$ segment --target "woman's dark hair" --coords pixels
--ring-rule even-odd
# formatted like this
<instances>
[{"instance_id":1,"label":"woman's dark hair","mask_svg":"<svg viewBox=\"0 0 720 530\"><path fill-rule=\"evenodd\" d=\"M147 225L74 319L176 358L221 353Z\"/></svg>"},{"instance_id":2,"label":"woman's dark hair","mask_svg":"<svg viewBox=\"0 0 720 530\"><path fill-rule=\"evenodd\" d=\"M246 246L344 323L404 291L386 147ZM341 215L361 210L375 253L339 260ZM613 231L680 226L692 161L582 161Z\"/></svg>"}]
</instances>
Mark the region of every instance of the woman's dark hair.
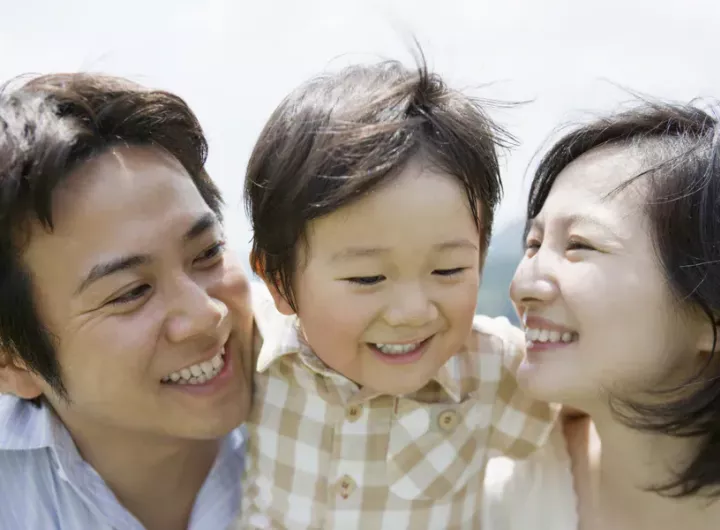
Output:
<instances>
[{"instance_id":1,"label":"woman's dark hair","mask_svg":"<svg viewBox=\"0 0 720 530\"><path fill-rule=\"evenodd\" d=\"M40 320L33 295L32 277L20 257L28 236L28 222L35 219L48 231L53 231L52 196L57 187L79 166L115 145L150 146L165 150L179 161L189 173L203 198L212 210L220 217L222 202L220 192L203 169L207 154L207 143L197 119L182 99L167 92L149 90L121 78L87 74L60 74L43 76L22 82L10 82L0 93L0 301L0 358L19 360L45 380L62 398L68 398L55 350L54 338Z\"/></svg>"},{"instance_id":2,"label":"woman's dark hair","mask_svg":"<svg viewBox=\"0 0 720 530\"><path fill-rule=\"evenodd\" d=\"M591 150L606 146L627 147L641 159L644 169L614 192L620 191L640 178L647 184L646 210L659 262L668 280L669 285L680 306L691 311L702 310L714 332L713 350L704 366L680 387L648 392L662 397L651 404L610 399L613 410L627 425L641 430L679 437L698 438L699 446L691 462L668 484L652 487L652 491L678 497L703 493L715 499L720 493L720 377L716 356L718 315L720 311L720 125L716 115L693 102L685 105L645 101L634 109L614 114L576 129L562 137L541 160L533 178L527 208L528 222L539 214L559 173L572 162Z\"/></svg>"},{"instance_id":3,"label":"woman's dark hair","mask_svg":"<svg viewBox=\"0 0 720 530\"><path fill-rule=\"evenodd\" d=\"M469 204L482 238L483 254L489 243L495 210L502 195L497 148L515 141L490 119L484 108L489 103L474 99L448 87L440 76L429 71L420 50L417 69L408 68L393 60L371 65L358 65L312 79L296 89L279 105L267 122L251 155L245 181L246 205L254 233L251 262L254 271L275 285L294 309L293 282L298 246L304 239L307 223L349 204L396 176L414 155L421 155L441 170L457 178L467 194Z\"/></svg>"}]
</instances>

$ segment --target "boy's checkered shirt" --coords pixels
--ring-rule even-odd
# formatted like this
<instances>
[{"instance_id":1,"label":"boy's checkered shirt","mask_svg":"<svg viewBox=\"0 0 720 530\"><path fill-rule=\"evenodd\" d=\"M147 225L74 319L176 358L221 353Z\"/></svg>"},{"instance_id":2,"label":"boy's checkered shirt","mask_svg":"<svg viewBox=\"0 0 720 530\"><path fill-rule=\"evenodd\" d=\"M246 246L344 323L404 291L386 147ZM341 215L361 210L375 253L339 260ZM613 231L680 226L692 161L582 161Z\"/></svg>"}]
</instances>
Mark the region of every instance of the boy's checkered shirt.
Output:
<instances>
[{"instance_id":1,"label":"boy's checkered shirt","mask_svg":"<svg viewBox=\"0 0 720 530\"><path fill-rule=\"evenodd\" d=\"M545 443L557 414L555 407L526 397L516 385L516 371L522 359L523 333L503 318L476 317L466 348L448 362L431 382L411 396L395 397L370 393L324 365L299 337L296 317L280 316L266 292L258 289L254 294L257 324L264 341L260 351L255 379L254 406L248 425L249 437L239 529L440 530L479 528L483 477L488 457L500 455L523 459Z\"/></svg>"}]
</instances>

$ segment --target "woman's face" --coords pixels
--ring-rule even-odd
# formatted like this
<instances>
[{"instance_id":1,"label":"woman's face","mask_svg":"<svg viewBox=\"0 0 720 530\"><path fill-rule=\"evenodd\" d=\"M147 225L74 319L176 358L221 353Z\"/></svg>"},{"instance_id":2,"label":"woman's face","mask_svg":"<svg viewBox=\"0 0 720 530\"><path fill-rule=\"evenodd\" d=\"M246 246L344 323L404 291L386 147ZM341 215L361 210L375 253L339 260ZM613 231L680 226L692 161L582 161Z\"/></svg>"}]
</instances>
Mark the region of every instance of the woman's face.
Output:
<instances>
[{"instance_id":1,"label":"woman's face","mask_svg":"<svg viewBox=\"0 0 720 530\"><path fill-rule=\"evenodd\" d=\"M644 208L646 187L642 179L618 193L611 194L617 187L642 170L639 157L629 148L596 148L566 167L558 176L539 214L531 223L526 242L526 252L511 283L511 297L525 323L528 353L520 373L522 384L537 397L585 408L608 390L621 397L638 398L640 393L663 385L681 382L697 365L700 351L706 347L712 329L701 316L690 316L687 310L680 312L656 255Z\"/></svg>"}]
</instances>

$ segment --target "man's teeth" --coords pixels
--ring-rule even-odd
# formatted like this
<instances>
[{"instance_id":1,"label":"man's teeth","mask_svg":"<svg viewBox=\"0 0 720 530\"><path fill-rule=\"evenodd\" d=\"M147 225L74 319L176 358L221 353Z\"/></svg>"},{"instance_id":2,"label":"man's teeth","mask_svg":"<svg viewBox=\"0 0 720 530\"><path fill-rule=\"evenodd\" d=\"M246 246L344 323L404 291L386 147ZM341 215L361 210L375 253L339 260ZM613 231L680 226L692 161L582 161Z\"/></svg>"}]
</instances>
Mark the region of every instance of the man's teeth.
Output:
<instances>
[{"instance_id":1,"label":"man's teeth","mask_svg":"<svg viewBox=\"0 0 720 530\"><path fill-rule=\"evenodd\" d=\"M421 342L409 344L374 344L375 347L383 353L389 355L399 355L406 354L417 349L420 346Z\"/></svg>"},{"instance_id":2,"label":"man's teeth","mask_svg":"<svg viewBox=\"0 0 720 530\"><path fill-rule=\"evenodd\" d=\"M562 342L569 343L576 339L576 334L572 332L561 332L544 329L526 329L525 333L527 341L536 342Z\"/></svg>"},{"instance_id":3,"label":"man's teeth","mask_svg":"<svg viewBox=\"0 0 720 530\"><path fill-rule=\"evenodd\" d=\"M187 367L172 373L162 379L163 383L171 383L183 385L188 384L194 385L206 383L216 377L220 372L225 364L224 355L224 350L221 350L210 360Z\"/></svg>"}]
</instances>

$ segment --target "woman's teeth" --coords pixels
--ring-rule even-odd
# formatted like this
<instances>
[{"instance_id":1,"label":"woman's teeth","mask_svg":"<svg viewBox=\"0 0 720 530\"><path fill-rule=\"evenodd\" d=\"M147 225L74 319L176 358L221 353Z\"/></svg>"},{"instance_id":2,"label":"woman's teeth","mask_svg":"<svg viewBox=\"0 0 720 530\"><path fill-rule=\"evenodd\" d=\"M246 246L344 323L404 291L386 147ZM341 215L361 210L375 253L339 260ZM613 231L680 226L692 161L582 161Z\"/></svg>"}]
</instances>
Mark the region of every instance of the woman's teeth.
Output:
<instances>
[{"instance_id":1,"label":"woman's teeth","mask_svg":"<svg viewBox=\"0 0 720 530\"><path fill-rule=\"evenodd\" d=\"M553 330L541 329L526 329L525 333L527 341L536 342L550 342L555 343L560 342L569 343L577 339L576 333L572 332L561 332Z\"/></svg>"},{"instance_id":2,"label":"woman's teeth","mask_svg":"<svg viewBox=\"0 0 720 530\"><path fill-rule=\"evenodd\" d=\"M224 350L221 350L210 360L187 367L172 373L162 379L162 383L186 385L185 384L195 385L205 383L215 378L221 371L225 363L224 356Z\"/></svg>"},{"instance_id":3,"label":"woman's teeth","mask_svg":"<svg viewBox=\"0 0 720 530\"><path fill-rule=\"evenodd\" d=\"M409 353L415 350L420 346L422 342L416 342L418 343L406 344L373 344L377 349L384 354L391 355L401 355Z\"/></svg>"}]
</instances>

